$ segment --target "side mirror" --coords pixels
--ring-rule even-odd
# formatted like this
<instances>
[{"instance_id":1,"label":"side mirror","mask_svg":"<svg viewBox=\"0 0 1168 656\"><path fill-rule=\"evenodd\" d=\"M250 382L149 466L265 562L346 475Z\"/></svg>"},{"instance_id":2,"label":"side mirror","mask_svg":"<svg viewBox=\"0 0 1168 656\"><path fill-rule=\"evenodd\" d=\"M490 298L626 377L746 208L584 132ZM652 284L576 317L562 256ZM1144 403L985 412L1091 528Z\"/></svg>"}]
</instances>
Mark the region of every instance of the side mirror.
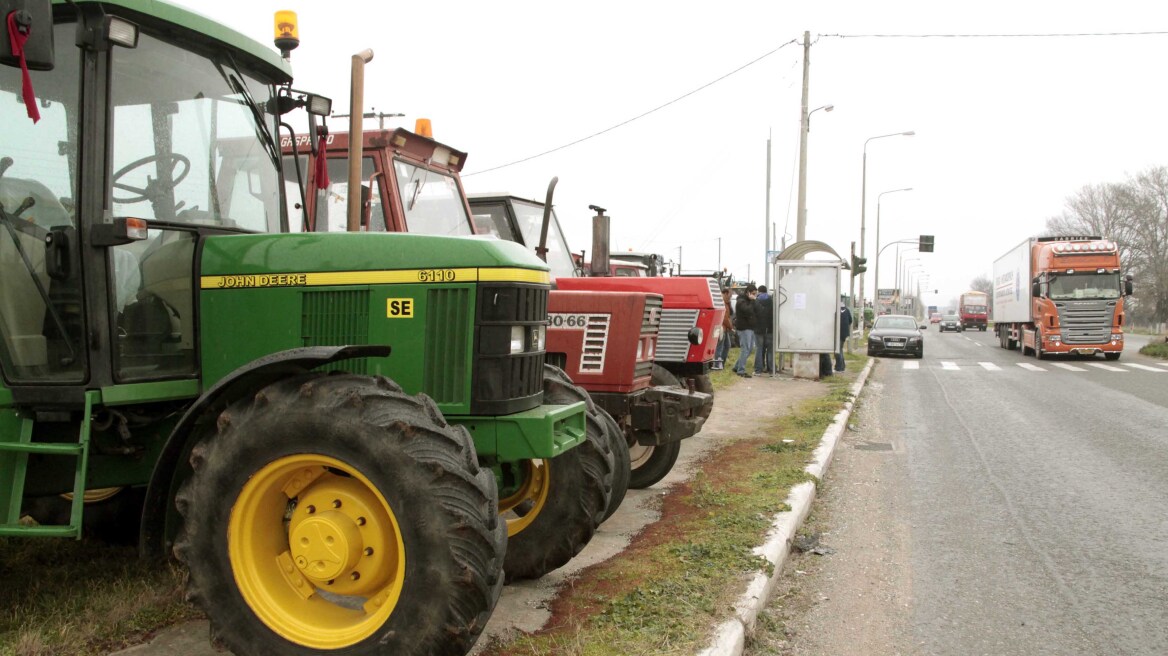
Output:
<instances>
[{"instance_id":1,"label":"side mirror","mask_svg":"<svg viewBox=\"0 0 1168 656\"><path fill-rule=\"evenodd\" d=\"M1032 297L1041 297L1041 284L1036 281L1032 283Z\"/></svg>"},{"instance_id":2,"label":"side mirror","mask_svg":"<svg viewBox=\"0 0 1168 656\"><path fill-rule=\"evenodd\" d=\"M54 69L54 49L52 13L50 0L0 0L0 20L4 20L4 25L0 27L0 64L15 67L21 67L21 58L12 56L13 49L7 26L8 17L15 13L15 20L18 30L29 37L23 46L24 58L28 70L47 71Z\"/></svg>"},{"instance_id":3,"label":"side mirror","mask_svg":"<svg viewBox=\"0 0 1168 656\"><path fill-rule=\"evenodd\" d=\"M1133 278L1132 274L1127 274L1124 279L1124 284L1123 288L1125 296L1131 296L1133 293Z\"/></svg>"},{"instance_id":4,"label":"side mirror","mask_svg":"<svg viewBox=\"0 0 1168 656\"><path fill-rule=\"evenodd\" d=\"M927 324L922 324L918 326L920 330L927 330L928 328Z\"/></svg>"}]
</instances>

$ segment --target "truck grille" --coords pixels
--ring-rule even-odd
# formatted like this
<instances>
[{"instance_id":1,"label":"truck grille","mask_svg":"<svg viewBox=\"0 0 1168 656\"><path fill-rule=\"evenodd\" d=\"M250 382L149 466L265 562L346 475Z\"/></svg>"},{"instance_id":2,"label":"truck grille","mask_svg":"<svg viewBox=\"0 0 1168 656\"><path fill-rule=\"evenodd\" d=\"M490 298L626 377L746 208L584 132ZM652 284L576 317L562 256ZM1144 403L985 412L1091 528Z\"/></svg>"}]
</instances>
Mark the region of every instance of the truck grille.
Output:
<instances>
[{"instance_id":1,"label":"truck grille","mask_svg":"<svg viewBox=\"0 0 1168 656\"><path fill-rule=\"evenodd\" d=\"M1116 302L1115 300L1095 300L1091 301L1076 301L1056 302L1061 328L1063 342L1069 344L1097 344L1109 341Z\"/></svg>"},{"instance_id":2,"label":"truck grille","mask_svg":"<svg viewBox=\"0 0 1168 656\"><path fill-rule=\"evenodd\" d=\"M690 345L688 338L689 330L695 326L699 314L699 310L679 309L663 309L661 323L655 359L664 362L686 362L686 358Z\"/></svg>"}]
</instances>

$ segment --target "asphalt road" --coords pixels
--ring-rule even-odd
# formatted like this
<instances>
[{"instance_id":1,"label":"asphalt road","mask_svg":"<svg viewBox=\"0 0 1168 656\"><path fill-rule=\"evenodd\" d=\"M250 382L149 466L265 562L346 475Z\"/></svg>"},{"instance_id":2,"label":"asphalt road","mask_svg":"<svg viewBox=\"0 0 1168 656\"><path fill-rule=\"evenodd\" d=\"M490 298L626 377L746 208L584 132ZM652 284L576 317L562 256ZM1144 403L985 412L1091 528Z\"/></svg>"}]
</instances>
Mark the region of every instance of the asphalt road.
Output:
<instances>
[{"instance_id":1,"label":"asphalt road","mask_svg":"<svg viewBox=\"0 0 1168 656\"><path fill-rule=\"evenodd\" d=\"M915 648L927 654L1168 654L1168 364L1135 353L1146 338L1132 338L1120 361L1065 359L1043 361L999 348L991 332L938 333L934 325L926 335L924 360L882 358L874 374L884 390L875 408L882 425L904 437L907 480L891 481L908 487L907 519L910 523L911 625Z\"/></svg>"}]
</instances>

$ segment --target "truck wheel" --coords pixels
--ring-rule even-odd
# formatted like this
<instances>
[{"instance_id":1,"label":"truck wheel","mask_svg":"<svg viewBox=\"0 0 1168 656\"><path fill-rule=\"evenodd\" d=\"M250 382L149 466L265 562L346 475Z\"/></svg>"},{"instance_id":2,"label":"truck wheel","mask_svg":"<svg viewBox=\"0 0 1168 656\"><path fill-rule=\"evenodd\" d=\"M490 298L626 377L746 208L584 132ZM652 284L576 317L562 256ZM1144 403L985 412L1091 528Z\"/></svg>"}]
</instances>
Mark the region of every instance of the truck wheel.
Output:
<instances>
[{"instance_id":1,"label":"truck wheel","mask_svg":"<svg viewBox=\"0 0 1168 656\"><path fill-rule=\"evenodd\" d=\"M1040 328L1035 334L1035 346L1033 350L1036 359L1041 360L1045 359L1046 355L1043 350L1042 345L1042 333Z\"/></svg>"},{"instance_id":2,"label":"truck wheel","mask_svg":"<svg viewBox=\"0 0 1168 656\"><path fill-rule=\"evenodd\" d=\"M232 405L217 418L217 433L196 444L189 458L194 471L175 499L184 521L173 551L190 571L186 594L209 615L213 636L238 654L280 654L289 655L466 654L479 636L501 592L506 530L498 516L496 484L491 472L478 467L471 438L464 428L447 425L429 397L405 395L399 386L384 377L309 374L277 382Z\"/></svg>"},{"instance_id":3,"label":"truck wheel","mask_svg":"<svg viewBox=\"0 0 1168 656\"><path fill-rule=\"evenodd\" d=\"M504 569L507 582L536 579L565 564L585 547L604 518L612 492L614 460L604 426L598 418L595 405L583 390L573 384L561 369L544 364L544 402L551 404L587 403L586 424L587 440L555 458L502 463L505 492L500 494L499 511L505 518L509 537Z\"/></svg>"}]
</instances>

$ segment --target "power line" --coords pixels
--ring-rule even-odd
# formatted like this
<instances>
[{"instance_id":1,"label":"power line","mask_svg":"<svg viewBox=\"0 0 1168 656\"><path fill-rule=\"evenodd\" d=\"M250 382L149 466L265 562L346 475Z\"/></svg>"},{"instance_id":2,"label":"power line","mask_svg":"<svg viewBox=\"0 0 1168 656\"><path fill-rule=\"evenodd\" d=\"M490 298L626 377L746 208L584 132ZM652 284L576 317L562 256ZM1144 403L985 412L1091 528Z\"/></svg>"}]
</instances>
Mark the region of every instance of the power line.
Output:
<instances>
[{"instance_id":1,"label":"power line","mask_svg":"<svg viewBox=\"0 0 1168 656\"><path fill-rule=\"evenodd\" d=\"M1094 32L1072 33L1021 33L1009 34L977 33L927 34L821 34L816 38L958 38L1056 38L1081 37L1151 36L1168 35L1168 31L1147 31L1145 32Z\"/></svg>"},{"instance_id":2,"label":"power line","mask_svg":"<svg viewBox=\"0 0 1168 656\"><path fill-rule=\"evenodd\" d=\"M699 87L650 110L595 133L549 150L501 165L462 175L463 178L508 167L525 162L568 148L611 131L661 110L730 77L774 54L785 47L798 41L793 39L721 76Z\"/></svg>"}]
</instances>

